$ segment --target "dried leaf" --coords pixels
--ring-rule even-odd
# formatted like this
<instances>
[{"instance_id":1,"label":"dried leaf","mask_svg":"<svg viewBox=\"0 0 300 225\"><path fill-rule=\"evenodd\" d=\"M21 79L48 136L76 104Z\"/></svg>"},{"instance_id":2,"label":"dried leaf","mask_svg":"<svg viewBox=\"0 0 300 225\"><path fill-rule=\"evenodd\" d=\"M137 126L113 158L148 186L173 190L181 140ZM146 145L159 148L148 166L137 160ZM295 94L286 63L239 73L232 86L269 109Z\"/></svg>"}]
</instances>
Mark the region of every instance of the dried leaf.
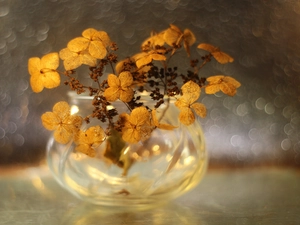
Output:
<instances>
[{"instance_id":1,"label":"dried leaf","mask_svg":"<svg viewBox=\"0 0 300 225\"><path fill-rule=\"evenodd\" d=\"M49 53L41 58L41 59L37 57L30 58L28 61L28 69L30 76L30 83L33 91L37 93L42 91L45 88L50 88L48 89L54 88L60 85L60 76L56 70L58 68L59 64L59 58L58 53Z\"/></svg>"}]
</instances>

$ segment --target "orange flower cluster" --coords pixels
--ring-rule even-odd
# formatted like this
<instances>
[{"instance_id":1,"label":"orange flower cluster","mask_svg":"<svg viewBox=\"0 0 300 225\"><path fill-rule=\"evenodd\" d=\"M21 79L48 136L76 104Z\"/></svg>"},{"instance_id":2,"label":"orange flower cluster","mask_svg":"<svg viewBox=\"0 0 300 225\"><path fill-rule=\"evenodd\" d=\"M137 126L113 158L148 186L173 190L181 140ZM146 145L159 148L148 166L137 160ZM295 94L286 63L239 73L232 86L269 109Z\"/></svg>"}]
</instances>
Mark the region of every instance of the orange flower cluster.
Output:
<instances>
[{"instance_id":1,"label":"orange flower cluster","mask_svg":"<svg viewBox=\"0 0 300 225\"><path fill-rule=\"evenodd\" d=\"M114 53L117 49L116 45L110 38L106 32L89 28L83 31L81 36L73 39L67 43L67 47L57 52L47 54L41 58L33 57L28 60L28 69L30 76L30 84L34 92L40 92L45 88L51 89L60 85L61 80L60 73L70 80L64 82L79 93L89 91L94 98L92 102L94 109L92 113L85 118L71 114L70 107L67 102L59 102L54 105L52 112L47 112L42 115L42 123L46 129L54 131L54 137L57 142L65 144L73 140L76 145L75 150L91 157L97 156L97 149L103 142L107 142L107 155L120 165L126 165L126 172L130 164L126 161L128 157L121 154L124 150L124 145L115 145L109 135L116 134L117 142L135 143L144 141L150 137L153 130L157 129L172 130L176 128L175 124L162 123L163 119L156 116L158 111L163 112L168 107L169 101L164 101L173 97L175 106L179 109L178 121L184 125L188 126L194 123L196 116L206 117L206 106L199 101L202 87L206 94L214 94L220 91L230 96L234 96L241 84L231 76L218 75L200 79L198 72L203 66L214 58L218 63L225 64L235 61L230 55L221 51L218 47L205 43L201 43L196 47L209 53L202 58L202 64L198 65L199 60L191 60L191 64L194 69L194 74L182 75L184 85L180 86L176 79L180 78L175 69L168 67L169 61L182 46L189 58L191 54L191 46L197 41L194 33L188 29L182 30L172 24L168 29L153 34L142 43L140 52L123 60L119 61ZM96 86L85 86L76 78L71 76L80 65L89 65L90 76ZM99 125L84 129L80 128L83 120L89 121L90 118L96 118L103 122L108 122L106 129ZM158 103L153 108L138 100L142 97L142 91L148 91L154 102ZM109 108L114 101L123 102L128 112L117 112ZM59 59L63 60L64 72L58 72ZM108 75L103 76L107 64L113 69ZM167 106L160 108L161 103Z\"/></svg>"}]
</instances>

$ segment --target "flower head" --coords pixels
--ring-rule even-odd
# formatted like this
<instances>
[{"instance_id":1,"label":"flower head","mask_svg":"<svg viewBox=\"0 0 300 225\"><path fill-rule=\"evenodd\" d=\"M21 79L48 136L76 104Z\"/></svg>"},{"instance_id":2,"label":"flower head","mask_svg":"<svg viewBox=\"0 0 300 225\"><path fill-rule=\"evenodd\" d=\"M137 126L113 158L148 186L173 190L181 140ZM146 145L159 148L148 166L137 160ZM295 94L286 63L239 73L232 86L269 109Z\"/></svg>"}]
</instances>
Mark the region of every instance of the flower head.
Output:
<instances>
[{"instance_id":1,"label":"flower head","mask_svg":"<svg viewBox=\"0 0 300 225\"><path fill-rule=\"evenodd\" d=\"M73 39L68 43L67 48L73 52L81 52L87 50L89 54L93 57L97 59L102 59L106 56L107 52L107 48L110 44L111 42L109 37L106 32L102 31L98 31L92 28L87 28L89 29L84 30L82 34L82 37L78 37Z\"/></svg>"},{"instance_id":2,"label":"flower head","mask_svg":"<svg viewBox=\"0 0 300 225\"><path fill-rule=\"evenodd\" d=\"M164 39L166 43L170 46L179 45L183 40L184 47L188 55L189 57L190 55L190 51L189 47L193 45L195 43L196 39L194 34L189 29L185 29L183 32L176 26L172 24L170 24L170 26L164 33Z\"/></svg>"},{"instance_id":3,"label":"flower head","mask_svg":"<svg viewBox=\"0 0 300 225\"><path fill-rule=\"evenodd\" d=\"M183 85L181 89L183 94L175 103L175 107L176 106L180 109L179 118L180 122L185 125L189 125L193 123L195 120L195 116L192 110L193 109L197 115L201 117L205 117L206 115L206 110L205 106L201 103L196 102L198 99L200 95L200 89L199 85L192 81L189 81Z\"/></svg>"},{"instance_id":4,"label":"flower head","mask_svg":"<svg viewBox=\"0 0 300 225\"><path fill-rule=\"evenodd\" d=\"M59 64L59 58L58 53L54 52L56 53L50 53L42 57L41 59L37 57L30 58L28 61L28 70L30 75L31 75L30 79L30 83L33 91L37 93L43 91L44 87L49 89L54 88L60 85L60 77L57 71L55 70L58 68Z\"/></svg>"},{"instance_id":5,"label":"flower head","mask_svg":"<svg viewBox=\"0 0 300 225\"><path fill-rule=\"evenodd\" d=\"M91 66L96 66L96 62L97 62L96 58L92 57L87 50L83 51L76 52L72 52L70 49L66 48L63 48L59 53L60 58L63 60L64 60L64 66L66 70L72 70L77 68L83 64Z\"/></svg>"},{"instance_id":6,"label":"flower head","mask_svg":"<svg viewBox=\"0 0 300 225\"><path fill-rule=\"evenodd\" d=\"M117 100L118 99L119 99L124 102L130 102L133 97L134 93L131 87L131 86L133 82L133 78L130 72L126 71L120 73L119 77L113 74L109 74L107 79L109 87L104 91L104 95L107 100L112 102Z\"/></svg>"},{"instance_id":7,"label":"flower head","mask_svg":"<svg viewBox=\"0 0 300 225\"><path fill-rule=\"evenodd\" d=\"M80 127L82 123L82 118L79 116L70 114L70 107L67 102L62 101L57 103L56 103L53 108L53 112L47 112L42 115L41 120L42 118L42 123L45 128L49 130L54 130L54 139L58 142L64 144L68 143L79 130Z\"/></svg>"},{"instance_id":8,"label":"flower head","mask_svg":"<svg viewBox=\"0 0 300 225\"><path fill-rule=\"evenodd\" d=\"M122 137L124 141L131 143L136 143L141 140L146 139L150 134L153 128L150 124L150 114L148 110L144 107L143 106L141 107L135 108L129 115L125 113L121 114L120 117L121 118L123 127L122 128Z\"/></svg>"},{"instance_id":9,"label":"flower head","mask_svg":"<svg viewBox=\"0 0 300 225\"><path fill-rule=\"evenodd\" d=\"M103 130L100 126L94 126L89 128L85 131L80 130L75 137L75 142L76 146L75 150L83 153L91 157L95 157L96 155L96 149L105 139L105 134Z\"/></svg>"},{"instance_id":10,"label":"flower head","mask_svg":"<svg viewBox=\"0 0 300 225\"><path fill-rule=\"evenodd\" d=\"M230 96L234 96L235 95L237 90L236 89L241 86L241 84L233 78L229 76L219 75L215 75L217 76L212 76L206 79L210 83L206 86L205 91L208 94L214 94L219 91L221 90L224 94L226 94Z\"/></svg>"}]
</instances>

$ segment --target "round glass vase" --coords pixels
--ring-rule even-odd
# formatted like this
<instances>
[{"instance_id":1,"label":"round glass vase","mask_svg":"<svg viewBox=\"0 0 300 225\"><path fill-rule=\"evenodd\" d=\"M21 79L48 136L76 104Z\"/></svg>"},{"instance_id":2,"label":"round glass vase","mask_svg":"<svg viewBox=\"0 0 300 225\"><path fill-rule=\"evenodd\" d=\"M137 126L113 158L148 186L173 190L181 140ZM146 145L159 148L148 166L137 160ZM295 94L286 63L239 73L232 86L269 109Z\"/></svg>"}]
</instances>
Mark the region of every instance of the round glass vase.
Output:
<instances>
[{"instance_id":1,"label":"round glass vase","mask_svg":"<svg viewBox=\"0 0 300 225\"><path fill-rule=\"evenodd\" d=\"M201 180L206 170L208 161L203 132L199 122L195 121L195 123L189 126L180 125L178 122L178 110L171 101L167 108L160 107L157 111L157 118L160 118L160 112L164 112L162 123L166 123L179 126L173 130L167 130L155 129L151 134L150 138L135 144L126 144L126 154L129 154L132 163L125 176L124 169L102 157L97 157L92 158L81 153L75 151L75 144L71 143L65 145L58 143L54 140L53 136L49 139L47 147L47 160L49 168L60 185L77 197L85 201L99 205L108 206L132 208L146 208L164 203L185 193L195 187ZM73 94L71 94L70 103L71 107L71 111L76 110L78 115L86 116L92 112L92 97ZM106 140L97 149L97 154L102 155L101 152L105 151ZM113 105L118 109L125 110L123 102L117 102ZM101 122L97 120L92 122L87 126L99 125L103 127ZM145 104L147 105L148 101L146 96Z\"/></svg>"}]
</instances>

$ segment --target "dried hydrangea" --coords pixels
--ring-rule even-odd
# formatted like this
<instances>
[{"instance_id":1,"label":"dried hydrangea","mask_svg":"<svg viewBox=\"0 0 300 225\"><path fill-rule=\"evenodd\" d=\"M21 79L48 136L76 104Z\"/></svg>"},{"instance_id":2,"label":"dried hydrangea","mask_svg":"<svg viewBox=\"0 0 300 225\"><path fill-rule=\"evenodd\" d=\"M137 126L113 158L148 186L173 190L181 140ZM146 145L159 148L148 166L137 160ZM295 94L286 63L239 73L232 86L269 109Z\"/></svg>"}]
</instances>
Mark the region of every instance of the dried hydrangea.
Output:
<instances>
[{"instance_id":1,"label":"dried hydrangea","mask_svg":"<svg viewBox=\"0 0 300 225\"><path fill-rule=\"evenodd\" d=\"M149 38L142 42L141 51L120 61L116 54L118 48L105 31L99 31L93 28L89 28L83 31L81 36L73 38L59 53L49 53L41 58L33 57L28 60L28 69L30 76L30 84L34 92L40 92L45 88L54 88L60 85L61 75L65 78L63 84L67 85L78 94L86 93L93 97L92 104L94 110L83 118L77 115L72 115L68 103L62 101L55 104L52 112L47 112L42 115L42 122L45 128L54 131L54 137L57 142L65 144L73 140L76 145L75 150L91 157L97 156L97 148L105 142L104 150L101 154L109 161L123 168L125 176L132 162L129 154L125 150L126 143L141 143L149 138L155 129L173 130L177 128L176 124L164 123L164 111L169 107L171 97L175 105L179 110L178 121L184 125L188 126L194 123L197 116L206 117L206 106L200 102L201 89L204 89L206 94L214 94L219 91L231 96L235 95L241 84L231 76L219 75L208 77L200 77L199 72L207 63L214 59L219 63L224 64L235 61L232 57L211 44L203 43L198 44L197 48L209 52L198 59L190 59L192 46L197 41L194 33L188 29L182 30L172 23L167 29L159 32L152 32ZM184 48L192 69L185 74L178 72L178 67L169 67L169 62L181 48ZM89 75L93 84L87 86L80 81L80 76L75 75L77 69L83 65L89 66ZM91 119L99 119L99 124L85 129L81 128L82 121L89 123ZM140 99L146 91L154 102L148 105ZM112 106L117 101L123 103L128 112L120 111ZM63 61L64 71L59 73L59 58ZM159 117L157 117L157 111L160 111ZM108 69L112 70L106 73Z\"/></svg>"}]
</instances>

